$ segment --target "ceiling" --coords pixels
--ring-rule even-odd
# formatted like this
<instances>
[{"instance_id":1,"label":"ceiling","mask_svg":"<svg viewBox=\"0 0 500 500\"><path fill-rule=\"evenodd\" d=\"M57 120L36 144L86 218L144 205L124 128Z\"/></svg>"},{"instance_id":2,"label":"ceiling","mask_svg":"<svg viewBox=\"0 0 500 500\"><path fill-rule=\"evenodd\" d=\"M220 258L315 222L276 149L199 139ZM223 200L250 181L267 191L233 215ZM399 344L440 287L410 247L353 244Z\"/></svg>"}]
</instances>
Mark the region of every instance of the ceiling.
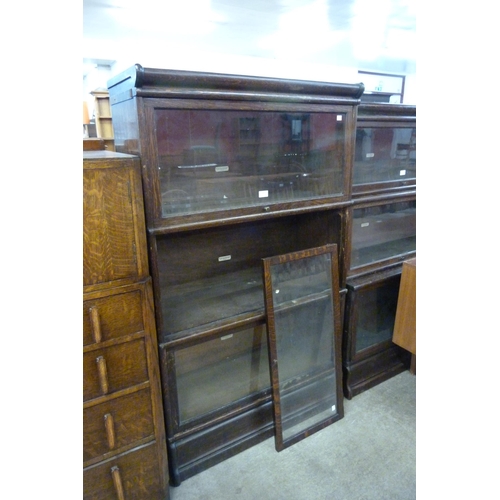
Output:
<instances>
[{"instance_id":1,"label":"ceiling","mask_svg":"<svg viewBox=\"0 0 500 500\"><path fill-rule=\"evenodd\" d=\"M165 55L189 57L189 54L225 54L230 56L251 57L295 63L300 61L337 66L354 66L366 70L407 74L415 72L416 0L253 0L246 2L239 0L184 0L180 2L169 0L83 0L83 33L84 61L109 63L127 54L140 59L134 62L143 63L142 53L150 55L154 51Z\"/></svg>"}]
</instances>

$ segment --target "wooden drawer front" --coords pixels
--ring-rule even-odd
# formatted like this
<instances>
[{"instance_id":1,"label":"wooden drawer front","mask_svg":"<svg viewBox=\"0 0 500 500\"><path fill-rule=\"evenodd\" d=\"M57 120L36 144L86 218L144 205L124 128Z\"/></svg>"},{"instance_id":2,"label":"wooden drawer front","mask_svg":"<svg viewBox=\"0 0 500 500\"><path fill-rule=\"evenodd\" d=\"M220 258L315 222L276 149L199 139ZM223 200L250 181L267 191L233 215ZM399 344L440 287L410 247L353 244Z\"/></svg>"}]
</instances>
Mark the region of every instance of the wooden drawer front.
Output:
<instances>
[{"instance_id":1,"label":"wooden drawer front","mask_svg":"<svg viewBox=\"0 0 500 500\"><path fill-rule=\"evenodd\" d=\"M138 449L127 453L95 466L83 470L83 500L162 500L167 497L161 486L162 480L158 462L156 442Z\"/></svg>"},{"instance_id":2,"label":"wooden drawer front","mask_svg":"<svg viewBox=\"0 0 500 500\"><path fill-rule=\"evenodd\" d=\"M154 440L154 431L151 404L151 396L149 388L108 401L85 409L83 413L83 461L85 462L110 452L116 451L137 441L150 437Z\"/></svg>"},{"instance_id":3,"label":"wooden drawer front","mask_svg":"<svg viewBox=\"0 0 500 500\"><path fill-rule=\"evenodd\" d=\"M142 295L140 289L135 291L108 296L107 297L84 301L83 306L83 345L88 345L97 342L102 342L123 336L139 332L144 330L142 301Z\"/></svg>"},{"instance_id":4,"label":"wooden drawer front","mask_svg":"<svg viewBox=\"0 0 500 500\"><path fill-rule=\"evenodd\" d=\"M121 390L148 381L148 374L144 338L101 349L97 349L84 353L83 360L84 369L83 392L85 401Z\"/></svg>"}]
</instances>

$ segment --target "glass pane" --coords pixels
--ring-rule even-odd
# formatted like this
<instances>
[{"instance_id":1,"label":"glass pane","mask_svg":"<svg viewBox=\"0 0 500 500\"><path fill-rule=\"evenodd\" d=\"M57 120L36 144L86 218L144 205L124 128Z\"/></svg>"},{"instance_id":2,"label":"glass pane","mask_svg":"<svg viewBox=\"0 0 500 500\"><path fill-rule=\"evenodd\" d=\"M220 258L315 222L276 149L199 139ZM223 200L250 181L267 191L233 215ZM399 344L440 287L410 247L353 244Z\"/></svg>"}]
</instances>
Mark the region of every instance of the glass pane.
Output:
<instances>
[{"instance_id":1,"label":"glass pane","mask_svg":"<svg viewBox=\"0 0 500 500\"><path fill-rule=\"evenodd\" d=\"M359 292L358 301L358 315L356 325L356 353L362 350L385 341L392 339L398 297L400 277L397 277L374 288L370 288Z\"/></svg>"},{"instance_id":2,"label":"glass pane","mask_svg":"<svg viewBox=\"0 0 500 500\"><path fill-rule=\"evenodd\" d=\"M229 209L234 208L341 195L344 190L344 134L345 114L327 113L293 113L217 110L175 110L155 109L157 143L163 217Z\"/></svg>"},{"instance_id":3,"label":"glass pane","mask_svg":"<svg viewBox=\"0 0 500 500\"><path fill-rule=\"evenodd\" d=\"M356 132L356 139L355 160L353 172L353 185L410 179L416 178L416 128L379 127L381 128L358 128Z\"/></svg>"},{"instance_id":4,"label":"glass pane","mask_svg":"<svg viewBox=\"0 0 500 500\"><path fill-rule=\"evenodd\" d=\"M179 349L175 351L175 366L177 386L180 424L221 408L248 396L270 388L270 382L266 330L265 324L235 332L192 346Z\"/></svg>"},{"instance_id":5,"label":"glass pane","mask_svg":"<svg viewBox=\"0 0 500 500\"><path fill-rule=\"evenodd\" d=\"M266 299L268 327L272 360L272 372L276 434L276 448L280 450L341 417L343 409L338 389L340 381L337 372L340 365L335 341L337 322L334 308L334 290L338 290L338 276L333 268L336 255L330 250L319 254L317 249L265 260ZM338 307L338 291L335 298Z\"/></svg>"},{"instance_id":6,"label":"glass pane","mask_svg":"<svg viewBox=\"0 0 500 500\"><path fill-rule=\"evenodd\" d=\"M403 202L353 209L352 239L351 268L357 267L411 252L416 251L416 201Z\"/></svg>"}]
</instances>

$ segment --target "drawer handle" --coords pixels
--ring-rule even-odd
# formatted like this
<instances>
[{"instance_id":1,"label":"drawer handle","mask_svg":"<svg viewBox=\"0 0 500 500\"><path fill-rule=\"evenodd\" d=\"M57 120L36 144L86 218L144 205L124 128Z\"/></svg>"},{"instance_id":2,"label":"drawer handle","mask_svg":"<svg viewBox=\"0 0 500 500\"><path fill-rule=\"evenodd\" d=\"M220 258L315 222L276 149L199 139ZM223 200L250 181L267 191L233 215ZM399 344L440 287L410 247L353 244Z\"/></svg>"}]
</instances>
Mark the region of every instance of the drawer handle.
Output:
<instances>
[{"instance_id":1,"label":"drawer handle","mask_svg":"<svg viewBox=\"0 0 500 500\"><path fill-rule=\"evenodd\" d=\"M102 334L101 329L99 313L97 307L91 307L89 311L90 313L90 317L92 329L94 340L97 343L101 342L102 338Z\"/></svg>"},{"instance_id":2,"label":"drawer handle","mask_svg":"<svg viewBox=\"0 0 500 500\"><path fill-rule=\"evenodd\" d=\"M113 466L111 469L111 473L114 484L118 499L121 500L125 500L124 492L119 469L118 466Z\"/></svg>"},{"instance_id":3,"label":"drawer handle","mask_svg":"<svg viewBox=\"0 0 500 500\"><path fill-rule=\"evenodd\" d=\"M114 424L114 420L112 415L108 413L104 415L104 424L105 426L108 443L108 445L110 449L114 449L116 444L115 435Z\"/></svg>"},{"instance_id":4,"label":"drawer handle","mask_svg":"<svg viewBox=\"0 0 500 500\"><path fill-rule=\"evenodd\" d=\"M96 360L98 371L99 380L102 393L107 394L109 390L108 378L107 371L106 361L103 356L99 356Z\"/></svg>"}]
</instances>

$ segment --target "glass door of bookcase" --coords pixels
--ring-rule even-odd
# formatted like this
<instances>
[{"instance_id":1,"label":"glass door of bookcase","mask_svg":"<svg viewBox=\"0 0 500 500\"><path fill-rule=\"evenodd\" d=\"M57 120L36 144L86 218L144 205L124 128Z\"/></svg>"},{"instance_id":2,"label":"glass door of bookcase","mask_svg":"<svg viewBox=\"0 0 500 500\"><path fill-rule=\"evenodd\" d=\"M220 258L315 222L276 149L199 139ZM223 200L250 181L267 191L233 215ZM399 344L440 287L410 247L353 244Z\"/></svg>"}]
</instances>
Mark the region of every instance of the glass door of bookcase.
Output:
<instances>
[{"instance_id":1,"label":"glass door of bookcase","mask_svg":"<svg viewBox=\"0 0 500 500\"><path fill-rule=\"evenodd\" d=\"M174 420L177 425L175 432L182 428L223 415L232 408L236 408L240 405L250 405L261 400L270 393L270 381L267 350L266 329L264 321L257 321L248 326L234 329L210 337L193 345L182 345L171 350L169 366L172 371L169 375L176 380L177 401L172 400L170 407L177 410Z\"/></svg>"},{"instance_id":2,"label":"glass door of bookcase","mask_svg":"<svg viewBox=\"0 0 500 500\"><path fill-rule=\"evenodd\" d=\"M327 246L264 259L264 272L269 350L275 427L276 449L280 451L343 417L340 350L340 314L337 257L337 245Z\"/></svg>"},{"instance_id":3,"label":"glass door of bookcase","mask_svg":"<svg viewBox=\"0 0 500 500\"><path fill-rule=\"evenodd\" d=\"M350 269L356 269L390 260L416 252L416 199L414 198L402 201L369 203L354 207L352 221L352 241Z\"/></svg>"},{"instance_id":4,"label":"glass door of bookcase","mask_svg":"<svg viewBox=\"0 0 500 500\"><path fill-rule=\"evenodd\" d=\"M356 133L355 158L353 169L353 188L365 185L412 180L416 180L416 128L408 126L379 126L358 126Z\"/></svg>"},{"instance_id":5,"label":"glass door of bookcase","mask_svg":"<svg viewBox=\"0 0 500 500\"><path fill-rule=\"evenodd\" d=\"M158 170L161 195L161 218L278 203L342 196L346 190L345 176L346 112L292 112L225 109L156 109L154 113Z\"/></svg>"}]
</instances>

